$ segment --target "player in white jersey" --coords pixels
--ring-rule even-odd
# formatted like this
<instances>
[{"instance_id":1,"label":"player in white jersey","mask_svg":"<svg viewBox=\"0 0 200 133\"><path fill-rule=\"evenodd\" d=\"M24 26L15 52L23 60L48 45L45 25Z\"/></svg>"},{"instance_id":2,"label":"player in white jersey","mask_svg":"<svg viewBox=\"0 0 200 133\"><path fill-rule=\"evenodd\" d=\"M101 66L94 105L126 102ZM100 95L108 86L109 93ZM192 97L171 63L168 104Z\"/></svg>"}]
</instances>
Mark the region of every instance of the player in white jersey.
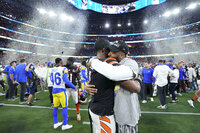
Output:
<instances>
[{"instance_id":1,"label":"player in white jersey","mask_svg":"<svg viewBox=\"0 0 200 133\"><path fill-rule=\"evenodd\" d=\"M67 123L68 113L68 99L65 87L65 83L66 84L71 88L75 90L76 90L76 87L69 81L68 76L68 69L64 67L61 66L63 66L63 62L61 58L57 58L55 59L56 67L52 68L50 72L50 79L53 85L53 92L52 90L53 98L53 103L54 105L53 110L54 128L55 129L62 125L62 130L64 130L72 128L72 125L68 125ZM62 113L63 117L63 122L58 122L58 108L60 103L63 109Z\"/></svg>"}]
</instances>

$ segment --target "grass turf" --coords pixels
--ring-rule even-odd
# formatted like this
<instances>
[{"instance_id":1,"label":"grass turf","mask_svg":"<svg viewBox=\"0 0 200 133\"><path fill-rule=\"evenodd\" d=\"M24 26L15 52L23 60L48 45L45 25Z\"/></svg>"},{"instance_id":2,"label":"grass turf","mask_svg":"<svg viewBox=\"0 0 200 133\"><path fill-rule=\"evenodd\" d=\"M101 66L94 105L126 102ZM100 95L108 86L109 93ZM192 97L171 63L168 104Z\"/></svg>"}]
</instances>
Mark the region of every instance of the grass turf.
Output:
<instances>
[{"instance_id":1,"label":"grass turf","mask_svg":"<svg viewBox=\"0 0 200 133\"><path fill-rule=\"evenodd\" d=\"M61 128L53 129L53 124L52 109L43 109L20 107L14 107L0 106L0 132L3 133L47 133L45 132L52 133L62 132L75 133L90 133L90 125L83 125L83 121L89 122L88 114L87 111L81 111L82 121L77 123L76 118L76 111L69 110L69 116L68 123L73 125L72 129L66 131L62 131ZM190 115L180 115L158 114L142 114L139 123L139 133L196 133L200 131L200 126L199 128L200 120L199 122L200 116ZM142 104L140 103L142 111L163 112L179 112L196 113L200 113L200 104L196 101L194 102L195 108L189 107L187 100L192 98L194 96L194 92L192 92L181 96L183 97L178 97L180 101L175 104L168 104L168 109L164 110L160 110L156 108L159 104L158 98L156 96L154 102L149 102L146 104ZM49 93L43 91L36 96L41 100L32 104L40 106L45 106L49 107L51 106L49 98ZM0 103L15 104L19 104L19 98L15 101L11 102L6 100L4 96L0 96ZM69 100L69 108L76 108L71 97ZM59 121L62 121L62 110L58 110L59 114L58 115ZM81 108L87 108L87 105L82 105ZM168 97L167 102L168 102L172 99Z\"/></svg>"}]
</instances>

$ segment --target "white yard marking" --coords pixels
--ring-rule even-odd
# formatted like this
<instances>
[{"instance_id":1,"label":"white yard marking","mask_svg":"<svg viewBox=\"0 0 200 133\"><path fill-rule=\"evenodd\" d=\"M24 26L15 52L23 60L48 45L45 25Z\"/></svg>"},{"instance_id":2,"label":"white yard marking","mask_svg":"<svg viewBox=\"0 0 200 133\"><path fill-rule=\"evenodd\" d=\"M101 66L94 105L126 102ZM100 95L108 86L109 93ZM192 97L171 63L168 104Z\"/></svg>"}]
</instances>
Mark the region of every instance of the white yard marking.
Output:
<instances>
[{"instance_id":1,"label":"white yard marking","mask_svg":"<svg viewBox=\"0 0 200 133\"><path fill-rule=\"evenodd\" d=\"M140 112L143 114L160 114L171 115L169 114L174 115L200 115L200 113L193 113L179 112L159 112L145 111ZM30 106L24 105L12 104L8 104L0 103L0 105L11 107L24 107L31 108L46 109L52 109L52 107L38 106ZM77 109L75 108L67 108L70 110L74 111ZM82 111L88 111L88 109L79 109ZM58 108L61 109L63 108Z\"/></svg>"}]
</instances>

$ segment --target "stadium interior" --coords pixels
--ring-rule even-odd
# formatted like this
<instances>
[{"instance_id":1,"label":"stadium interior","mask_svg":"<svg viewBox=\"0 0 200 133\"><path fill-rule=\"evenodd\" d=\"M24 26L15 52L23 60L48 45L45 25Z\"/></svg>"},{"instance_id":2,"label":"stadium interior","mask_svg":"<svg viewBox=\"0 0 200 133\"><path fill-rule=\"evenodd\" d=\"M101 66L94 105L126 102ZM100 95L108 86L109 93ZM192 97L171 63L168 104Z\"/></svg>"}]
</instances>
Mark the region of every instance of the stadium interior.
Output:
<instances>
[{"instance_id":1,"label":"stadium interior","mask_svg":"<svg viewBox=\"0 0 200 133\"><path fill-rule=\"evenodd\" d=\"M196 71L200 70L200 0L0 0L0 61L1 73L6 66L10 65L10 62L15 61L19 64L21 59L25 59L27 64L31 63L35 64L39 61L44 67L49 62L54 63L56 58L62 58L65 65L68 58L72 57L76 59L75 64L80 65L82 61L89 61L89 59L95 57L96 53L94 45L96 41L101 38L109 40L112 45L114 41L122 40L128 45L129 49L128 57L136 61L139 67L144 67L145 62L149 62L153 69L159 60L166 60L167 64L171 58L176 65L182 60L186 69L190 63ZM200 130L199 124L200 124L200 102L194 102L196 108L191 108L188 104L187 100L192 99L196 92L193 90L182 96L178 96L179 102L174 105L169 103L167 110L160 110L155 107L161 102L155 93L154 102L150 102L149 98L147 104L143 104L138 93L138 97L142 113L138 125L139 133L198 133ZM40 100L31 107L19 104L19 98L14 101L9 101L5 98L6 92L0 87L0 131L2 133L55 133L64 131L57 129L53 129L52 105L49 99L49 92L45 92L44 88L38 85L38 89L37 96ZM68 104L68 119L69 123L73 125L72 129L66 131L70 133L89 133L91 130L88 114L88 102L84 105L80 106L81 121L76 121L76 108L71 97ZM6 74L3 75L6 91L9 87L6 79ZM18 97L20 97L20 85L17 86ZM185 85L187 90L191 89L186 81ZM58 112L58 119L61 120L62 113ZM171 101L170 95L166 103ZM198 82L194 86L198 89ZM89 93L87 101L91 99ZM30 95L25 94L26 98ZM198 80L196 75L194 79Z\"/></svg>"}]
</instances>

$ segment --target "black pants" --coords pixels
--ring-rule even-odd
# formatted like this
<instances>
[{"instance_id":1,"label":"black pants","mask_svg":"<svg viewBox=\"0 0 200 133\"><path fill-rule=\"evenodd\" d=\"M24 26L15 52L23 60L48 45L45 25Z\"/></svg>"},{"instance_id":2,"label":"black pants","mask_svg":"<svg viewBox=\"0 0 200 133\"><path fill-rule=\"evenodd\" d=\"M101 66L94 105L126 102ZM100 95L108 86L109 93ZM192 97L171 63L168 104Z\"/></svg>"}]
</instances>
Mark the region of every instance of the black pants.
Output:
<instances>
[{"instance_id":1,"label":"black pants","mask_svg":"<svg viewBox=\"0 0 200 133\"><path fill-rule=\"evenodd\" d=\"M166 96L169 96L169 86L170 88L169 82L166 86Z\"/></svg>"},{"instance_id":2,"label":"black pants","mask_svg":"<svg viewBox=\"0 0 200 133\"><path fill-rule=\"evenodd\" d=\"M153 97L153 90L152 83L144 83L143 81L142 86L143 90L141 91L143 91L143 95L142 100L147 100L147 90L151 91L150 92L150 97Z\"/></svg>"},{"instance_id":3,"label":"black pants","mask_svg":"<svg viewBox=\"0 0 200 133\"><path fill-rule=\"evenodd\" d=\"M143 100L144 99L143 96L144 98L143 93L143 87L141 85L140 95L140 99Z\"/></svg>"},{"instance_id":4,"label":"black pants","mask_svg":"<svg viewBox=\"0 0 200 133\"><path fill-rule=\"evenodd\" d=\"M26 83L19 82L21 89L20 97L20 101L26 101L24 100L25 94Z\"/></svg>"},{"instance_id":5,"label":"black pants","mask_svg":"<svg viewBox=\"0 0 200 133\"><path fill-rule=\"evenodd\" d=\"M175 91L177 84L178 83L170 83L170 89L169 87L170 92L172 95L172 100L175 100L176 96Z\"/></svg>"},{"instance_id":6,"label":"black pants","mask_svg":"<svg viewBox=\"0 0 200 133\"><path fill-rule=\"evenodd\" d=\"M160 87L161 86L157 86L158 94L158 96L160 100L161 105L164 106L166 103L166 86Z\"/></svg>"},{"instance_id":7,"label":"black pants","mask_svg":"<svg viewBox=\"0 0 200 133\"><path fill-rule=\"evenodd\" d=\"M178 83L176 87L177 93L180 93L181 91L181 87L182 87L184 94L186 91L184 81L185 80L180 80L179 78Z\"/></svg>"},{"instance_id":8,"label":"black pants","mask_svg":"<svg viewBox=\"0 0 200 133\"><path fill-rule=\"evenodd\" d=\"M184 81L186 80L179 80L180 87L182 87L184 93L186 93L185 85Z\"/></svg>"},{"instance_id":9,"label":"black pants","mask_svg":"<svg viewBox=\"0 0 200 133\"><path fill-rule=\"evenodd\" d=\"M13 81L9 80L8 81L9 89L8 93L8 97L9 99L14 98L16 89L16 85L11 82Z\"/></svg>"},{"instance_id":10,"label":"black pants","mask_svg":"<svg viewBox=\"0 0 200 133\"><path fill-rule=\"evenodd\" d=\"M52 91L53 87L48 87L49 91L49 95L51 103L53 103L53 98Z\"/></svg>"},{"instance_id":11,"label":"black pants","mask_svg":"<svg viewBox=\"0 0 200 133\"><path fill-rule=\"evenodd\" d=\"M5 91L5 87L3 79L2 81L0 81L1 86L3 87L3 91Z\"/></svg>"}]
</instances>

